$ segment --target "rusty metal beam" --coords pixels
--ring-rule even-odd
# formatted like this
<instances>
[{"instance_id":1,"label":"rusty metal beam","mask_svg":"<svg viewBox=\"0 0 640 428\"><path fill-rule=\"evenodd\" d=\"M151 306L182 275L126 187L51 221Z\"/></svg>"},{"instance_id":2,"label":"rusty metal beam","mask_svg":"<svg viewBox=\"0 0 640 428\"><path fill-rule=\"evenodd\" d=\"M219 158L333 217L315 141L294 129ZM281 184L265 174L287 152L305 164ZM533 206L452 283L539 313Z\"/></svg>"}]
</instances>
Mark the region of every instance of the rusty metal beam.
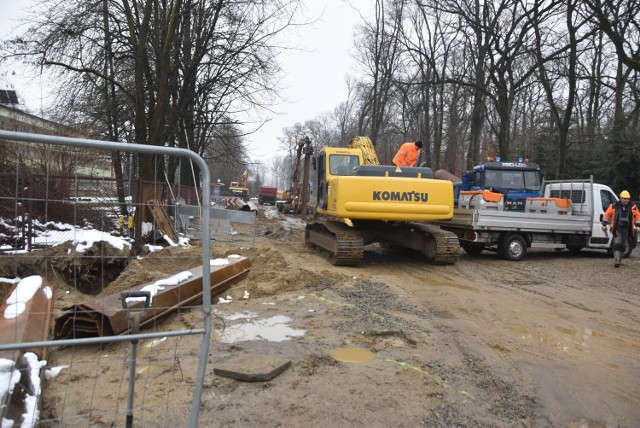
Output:
<instances>
[{"instance_id":1,"label":"rusty metal beam","mask_svg":"<svg viewBox=\"0 0 640 428\"><path fill-rule=\"evenodd\" d=\"M52 295L53 291L47 284L46 280L42 279L42 285L35 292L31 298L27 300L23 300L24 305L24 310L16 316L7 318L4 313L10 305L6 304L9 298L20 285L20 283L15 284L0 307L0 343L6 344L28 342L41 342L49 339L52 315L53 303ZM23 352L33 352L41 359L46 359L46 348L35 348L26 350ZM11 351L1 351L0 358L6 358L15 360L21 355L16 355ZM18 314L15 310L9 309L9 313Z\"/></svg>"},{"instance_id":2,"label":"rusty metal beam","mask_svg":"<svg viewBox=\"0 0 640 428\"><path fill-rule=\"evenodd\" d=\"M53 291L44 279L40 278L42 281L40 287L30 296L32 288L21 286L22 281L16 284L12 288L0 306L0 344L16 344L26 342L41 342L49 340L53 305ZM20 375L18 382L14 385L12 390L6 390L6 394L0 397L0 418L11 422L16 426L21 424L27 408L26 401L27 396L35 397L39 396L39 391L34 391L31 379L31 367L24 353L33 352L39 361L45 360L48 348L44 347L34 347L32 348L0 351L0 359L6 359L13 362L11 372L18 371ZM23 280L28 281L35 279L31 277ZM7 387L7 385L1 385L0 390Z\"/></svg>"},{"instance_id":3,"label":"rusty metal beam","mask_svg":"<svg viewBox=\"0 0 640 428\"><path fill-rule=\"evenodd\" d=\"M123 308L121 295L119 292L70 307L55 320L54 339L66 339L86 337L121 335L129 332L129 323ZM176 285L163 285L165 288L154 295L149 309L140 323L140 328L147 326L175 311L180 307L196 304L202 301L203 293L203 268L201 266L188 270L192 276ZM229 259L229 264L220 266L211 265L210 275L211 281L211 294L212 298L225 292L231 284L243 278L248 274L251 264L249 259L244 257ZM143 307L143 302L129 303L129 308L133 310ZM131 291L138 291L157 282L132 287Z\"/></svg>"}]
</instances>

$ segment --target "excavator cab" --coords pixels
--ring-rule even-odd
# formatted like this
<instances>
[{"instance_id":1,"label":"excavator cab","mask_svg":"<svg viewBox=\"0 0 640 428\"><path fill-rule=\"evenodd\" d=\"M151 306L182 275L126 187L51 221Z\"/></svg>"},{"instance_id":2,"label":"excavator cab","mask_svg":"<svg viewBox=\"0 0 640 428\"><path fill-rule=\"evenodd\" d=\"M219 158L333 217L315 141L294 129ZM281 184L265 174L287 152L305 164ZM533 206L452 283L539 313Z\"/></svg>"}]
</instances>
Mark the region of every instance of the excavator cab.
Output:
<instances>
[{"instance_id":1,"label":"excavator cab","mask_svg":"<svg viewBox=\"0 0 640 428\"><path fill-rule=\"evenodd\" d=\"M360 164L360 160L358 156L354 154L353 155L347 154L336 154L329 157L329 163L331 175L343 176L356 175L357 168Z\"/></svg>"},{"instance_id":2,"label":"excavator cab","mask_svg":"<svg viewBox=\"0 0 640 428\"><path fill-rule=\"evenodd\" d=\"M317 184L317 205L319 209L327 209L327 199L328 183L335 177L355 175L356 172L362 161L362 155L360 150L354 149L333 149L325 148L320 153L316 161L314 160L317 176L316 182Z\"/></svg>"}]
</instances>

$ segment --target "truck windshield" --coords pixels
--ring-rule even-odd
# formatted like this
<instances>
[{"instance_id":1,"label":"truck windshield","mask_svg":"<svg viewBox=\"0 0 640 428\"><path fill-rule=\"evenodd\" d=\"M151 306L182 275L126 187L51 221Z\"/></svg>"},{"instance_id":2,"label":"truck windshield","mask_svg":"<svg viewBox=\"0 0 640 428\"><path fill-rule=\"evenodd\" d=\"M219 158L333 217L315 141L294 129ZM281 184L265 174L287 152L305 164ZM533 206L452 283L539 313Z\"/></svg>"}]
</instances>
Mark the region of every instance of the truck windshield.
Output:
<instances>
[{"instance_id":1,"label":"truck windshield","mask_svg":"<svg viewBox=\"0 0 640 428\"><path fill-rule=\"evenodd\" d=\"M484 188L496 188L527 191L538 191L540 187L540 181L538 171L528 171L522 170L518 171L508 170L487 170L485 176Z\"/></svg>"}]
</instances>

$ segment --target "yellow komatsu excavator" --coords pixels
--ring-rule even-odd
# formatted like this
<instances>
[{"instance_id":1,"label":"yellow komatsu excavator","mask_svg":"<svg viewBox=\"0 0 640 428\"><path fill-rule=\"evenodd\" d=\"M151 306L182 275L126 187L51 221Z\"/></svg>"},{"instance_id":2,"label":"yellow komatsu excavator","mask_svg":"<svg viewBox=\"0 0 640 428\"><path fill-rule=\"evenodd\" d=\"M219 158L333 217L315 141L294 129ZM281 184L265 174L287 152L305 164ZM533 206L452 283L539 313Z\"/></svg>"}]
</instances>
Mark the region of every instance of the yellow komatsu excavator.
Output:
<instances>
[{"instance_id":1,"label":"yellow komatsu excavator","mask_svg":"<svg viewBox=\"0 0 640 428\"><path fill-rule=\"evenodd\" d=\"M237 181L231 182L229 186L229 191L231 196L240 197L246 202L249 200L249 190L247 186L248 176L249 171L245 170L243 173L239 182Z\"/></svg>"},{"instance_id":2,"label":"yellow komatsu excavator","mask_svg":"<svg viewBox=\"0 0 640 428\"><path fill-rule=\"evenodd\" d=\"M316 221L308 223L305 232L305 242L308 247L320 249L334 265L357 265L362 263L365 245L378 242L382 247L404 247L423 253L429 262L436 264L454 264L457 260L460 250L458 239L453 233L445 231L430 222L452 218L454 206L452 181L433 179L431 168L378 165L374 147L367 137L354 137L345 148L324 147L315 160L317 191Z\"/></svg>"}]
</instances>

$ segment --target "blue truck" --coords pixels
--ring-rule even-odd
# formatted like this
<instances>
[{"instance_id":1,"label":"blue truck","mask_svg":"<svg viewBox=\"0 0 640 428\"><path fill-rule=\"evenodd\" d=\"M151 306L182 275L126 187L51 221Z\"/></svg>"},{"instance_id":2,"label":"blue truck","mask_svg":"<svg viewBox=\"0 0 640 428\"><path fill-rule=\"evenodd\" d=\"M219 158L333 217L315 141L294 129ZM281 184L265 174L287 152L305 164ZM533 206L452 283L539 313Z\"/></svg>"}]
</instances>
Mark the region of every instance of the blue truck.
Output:
<instances>
[{"instance_id":1,"label":"blue truck","mask_svg":"<svg viewBox=\"0 0 640 428\"><path fill-rule=\"evenodd\" d=\"M470 171L465 172L459 182L454 182L454 198L457 203L461 191L488 190L504 195L504 209L512 211L524 211L527 198L540 196L542 181L542 175L539 165L535 163L531 163L526 159L520 158L515 161L503 161L498 157L475 167Z\"/></svg>"}]
</instances>

